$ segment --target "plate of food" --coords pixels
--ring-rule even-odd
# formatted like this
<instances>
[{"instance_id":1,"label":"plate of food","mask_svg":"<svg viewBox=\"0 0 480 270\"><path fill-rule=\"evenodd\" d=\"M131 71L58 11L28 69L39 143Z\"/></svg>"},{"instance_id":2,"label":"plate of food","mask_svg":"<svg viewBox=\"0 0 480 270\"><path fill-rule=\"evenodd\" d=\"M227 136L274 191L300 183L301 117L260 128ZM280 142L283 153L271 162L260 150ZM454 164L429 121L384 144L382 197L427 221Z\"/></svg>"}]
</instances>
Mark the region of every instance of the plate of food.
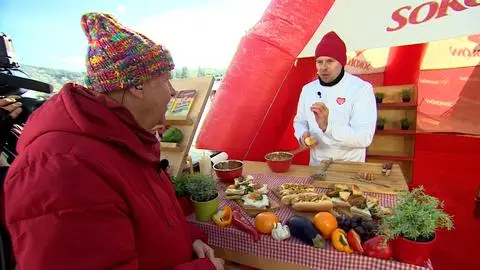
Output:
<instances>
[{"instance_id":1,"label":"plate of food","mask_svg":"<svg viewBox=\"0 0 480 270\"><path fill-rule=\"evenodd\" d=\"M244 207L245 212L251 216L255 216L262 212L268 211L272 211L279 207L279 204L268 196L268 186L264 184L255 183L253 176L247 175L249 176L236 178L234 184L228 186L225 192L227 199L236 201L243 209Z\"/></svg>"},{"instance_id":2,"label":"plate of food","mask_svg":"<svg viewBox=\"0 0 480 270\"><path fill-rule=\"evenodd\" d=\"M280 199L281 203L289 207L294 211L300 214L311 216L319 212L329 212L338 217L348 217L357 216L370 221L378 212L389 213L389 209L379 205L379 199L375 197L365 195L357 185L352 185L338 184L332 185L327 193L317 192L315 187L309 184L287 183L282 185L276 190L274 190L275 195Z\"/></svg>"},{"instance_id":3,"label":"plate of food","mask_svg":"<svg viewBox=\"0 0 480 270\"><path fill-rule=\"evenodd\" d=\"M334 206L332 212L336 216L359 216L364 219L369 220L380 212L388 214L389 213L389 209L379 205L379 199L375 197L365 195L357 185L334 184L326 194L330 199L331 197Z\"/></svg>"},{"instance_id":4,"label":"plate of food","mask_svg":"<svg viewBox=\"0 0 480 270\"><path fill-rule=\"evenodd\" d=\"M286 183L286 184L281 185L279 189L273 192L280 198L282 204L291 207L294 211L299 212L318 212L329 211L333 209L333 200L324 194L316 192L314 186L309 184Z\"/></svg>"}]
</instances>

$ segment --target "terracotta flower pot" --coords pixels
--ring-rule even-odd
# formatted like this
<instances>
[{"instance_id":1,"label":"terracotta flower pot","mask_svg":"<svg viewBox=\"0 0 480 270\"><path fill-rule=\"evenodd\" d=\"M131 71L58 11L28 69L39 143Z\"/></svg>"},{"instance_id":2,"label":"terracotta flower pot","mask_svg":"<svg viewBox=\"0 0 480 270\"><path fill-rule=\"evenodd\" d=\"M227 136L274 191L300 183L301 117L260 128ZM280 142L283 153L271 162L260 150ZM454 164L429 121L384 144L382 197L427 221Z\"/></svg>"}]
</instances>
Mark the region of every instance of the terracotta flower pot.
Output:
<instances>
[{"instance_id":1,"label":"terracotta flower pot","mask_svg":"<svg viewBox=\"0 0 480 270\"><path fill-rule=\"evenodd\" d=\"M188 196L185 196L181 197L177 197L177 199L182 209L184 216L188 216L194 212L193 204L192 203Z\"/></svg>"},{"instance_id":2,"label":"terracotta flower pot","mask_svg":"<svg viewBox=\"0 0 480 270\"><path fill-rule=\"evenodd\" d=\"M425 265L431 254L435 243L436 237L432 240L428 242L418 242L407 239L402 237L399 237L392 241L393 257L398 261L410 264L421 266Z\"/></svg>"}]
</instances>

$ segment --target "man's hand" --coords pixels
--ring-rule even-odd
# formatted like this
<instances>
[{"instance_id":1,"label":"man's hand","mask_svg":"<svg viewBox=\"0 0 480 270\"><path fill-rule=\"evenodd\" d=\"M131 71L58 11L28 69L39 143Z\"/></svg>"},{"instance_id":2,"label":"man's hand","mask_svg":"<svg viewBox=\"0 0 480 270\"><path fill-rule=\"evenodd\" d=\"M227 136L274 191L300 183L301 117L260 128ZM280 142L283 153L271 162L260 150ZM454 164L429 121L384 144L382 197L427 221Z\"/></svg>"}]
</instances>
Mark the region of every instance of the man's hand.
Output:
<instances>
[{"instance_id":1,"label":"man's hand","mask_svg":"<svg viewBox=\"0 0 480 270\"><path fill-rule=\"evenodd\" d=\"M324 132L327 130L328 122L329 110L325 104L321 102L319 102L312 105L311 110L314 114L317 123L320 129Z\"/></svg>"},{"instance_id":2,"label":"man's hand","mask_svg":"<svg viewBox=\"0 0 480 270\"><path fill-rule=\"evenodd\" d=\"M0 99L0 108L1 108L7 111L12 118L14 119L16 118L21 114L22 110L21 105L22 107L22 103L16 101L16 99L11 97L6 97L8 98L4 98Z\"/></svg>"},{"instance_id":3,"label":"man's hand","mask_svg":"<svg viewBox=\"0 0 480 270\"><path fill-rule=\"evenodd\" d=\"M302 136L301 141L301 145L304 147L308 147L310 148L316 146L318 144L316 140L312 137L311 136L309 131L305 131L303 135ZM308 141L307 143L307 138L309 138Z\"/></svg>"},{"instance_id":4,"label":"man's hand","mask_svg":"<svg viewBox=\"0 0 480 270\"><path fill-rule=\"evenodd\" d=\"M195 252L198 258L204 258L206 257L210 259L214 265L217 270L223 270L224 268L224 260L220 258L215 258L213 249L203 242L204 241L199 240L195 240L193 244L193 249Z\"/></svg>"}]
</instances>

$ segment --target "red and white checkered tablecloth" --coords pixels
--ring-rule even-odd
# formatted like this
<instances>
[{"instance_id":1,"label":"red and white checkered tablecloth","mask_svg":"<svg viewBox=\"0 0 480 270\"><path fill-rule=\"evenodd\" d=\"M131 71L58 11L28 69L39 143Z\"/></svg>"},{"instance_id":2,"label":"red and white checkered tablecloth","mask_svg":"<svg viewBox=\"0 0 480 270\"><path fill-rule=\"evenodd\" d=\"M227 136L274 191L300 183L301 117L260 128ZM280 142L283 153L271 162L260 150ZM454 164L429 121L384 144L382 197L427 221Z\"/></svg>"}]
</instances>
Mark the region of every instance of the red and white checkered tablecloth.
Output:
<instances>
[{"instance_id":1,"label":"red and white checkered tablecloth","mask_svg":"<svg viewBox=\"0 0 480 270\"><path fill-rule=\"evenodd\" d=\"M336 251L327 240L326 249L317 249L304 243L299 240L294 238L290 238L284 241L279 241L275 240L269 235L261 235L261 239L256 244L250 235L232 226L225 228L221 228L217 226L212 222L206 223L196 221L193 213L188 219L209 234L209 244L217 247L226 249L251 255L264 257L269 259L302 266L313 269L327 269L331 270L338 269L353 269L357 270L386 269L403 270L418 269L433 269L430 262L423 267L402 263L392 260L385 260L377 259L357 254L348 254ZM292 177L258 174L254 174L255 181L263 184L267 184L270 191L269 197L278 201L278 198L274 195L272 191L284 183L312 183L309 178ZM391 195L375 193L366 193L370 196L378 197L382 206L392 207L395 203L395 195ZM274 211L283 224L295 213L287 207L282 206ZM225 199L225 193L226 185L219 182L220 208L227 204L233 207L239 207L236 203ZM245 215L254 225L254 219L245 214ZM317 189L322 192L322 187Z\"/></svg>"}]
</instances>

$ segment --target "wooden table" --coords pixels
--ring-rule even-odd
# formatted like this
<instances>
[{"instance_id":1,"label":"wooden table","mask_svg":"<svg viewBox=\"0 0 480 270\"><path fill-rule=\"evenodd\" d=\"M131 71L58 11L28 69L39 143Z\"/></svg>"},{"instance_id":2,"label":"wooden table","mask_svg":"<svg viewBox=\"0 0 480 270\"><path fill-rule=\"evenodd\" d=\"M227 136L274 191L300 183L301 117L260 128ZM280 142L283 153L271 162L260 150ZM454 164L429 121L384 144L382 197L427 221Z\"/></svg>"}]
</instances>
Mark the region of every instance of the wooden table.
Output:
<instances>
[{"instance_id":1,"label":"wooden table","mask_svg":"<svg viewBox=\"0 0 480 270\"><path fill-rule=\"evenodd\" d=\"M255 256L218 247L214 247L216 256L220 257L228 261L250 266L260 269L290 270L291 269L309 269L301 266L277 261L262 257ZM348 163L343 162L337 166L332 165L327 172L333 175L338 175L359 167L374 168L381 167L381 164L370 164ZM245 161L243 175L252 174L274 174L269 169L266 163L260 162ZM317 168L298 165L292 165L290 171L286 173L276 175L281 175L297 177L309 177L310 175L318 170ZM396 177L393 183L396 189L403 190L408 190L408 187L399 167L397 165L392 169L392 174L400 174L402 178ZM392 193L388 191L384 193Z\"/></svg>"},{"instance_id":2,"label":"wooden table","mask_svg":"<svg viewBox=\"0 0 480 270\"><path fill-rule=\"evenodd\" d=\"M398 163L393 165L391 173L389 177L381 176L380 174L382 167L382 163L372 163L350 162L335 161L327 170L327 174L326 181L314 181L314 185L320 187L327 187L332 184L338 183L351 184L355 184L361 187L362 190L366 192L372 192L388 194L395 194L400 191L407 191L409 187ZM309 177L314 173L318 171L318 167L314 167L299 165L292 165L290 170L286 173L276 175L281 175L299 177ZM252 174L256 173L275 174L268 167L266 163L260 162L244 161L245 164L243 174ZM376 174L375 182L386 184L390 186L390 188L383 187L372 184L365 184L352 179L350 177L359 172L368 172Z\"/></svg>"}]
</instances>

